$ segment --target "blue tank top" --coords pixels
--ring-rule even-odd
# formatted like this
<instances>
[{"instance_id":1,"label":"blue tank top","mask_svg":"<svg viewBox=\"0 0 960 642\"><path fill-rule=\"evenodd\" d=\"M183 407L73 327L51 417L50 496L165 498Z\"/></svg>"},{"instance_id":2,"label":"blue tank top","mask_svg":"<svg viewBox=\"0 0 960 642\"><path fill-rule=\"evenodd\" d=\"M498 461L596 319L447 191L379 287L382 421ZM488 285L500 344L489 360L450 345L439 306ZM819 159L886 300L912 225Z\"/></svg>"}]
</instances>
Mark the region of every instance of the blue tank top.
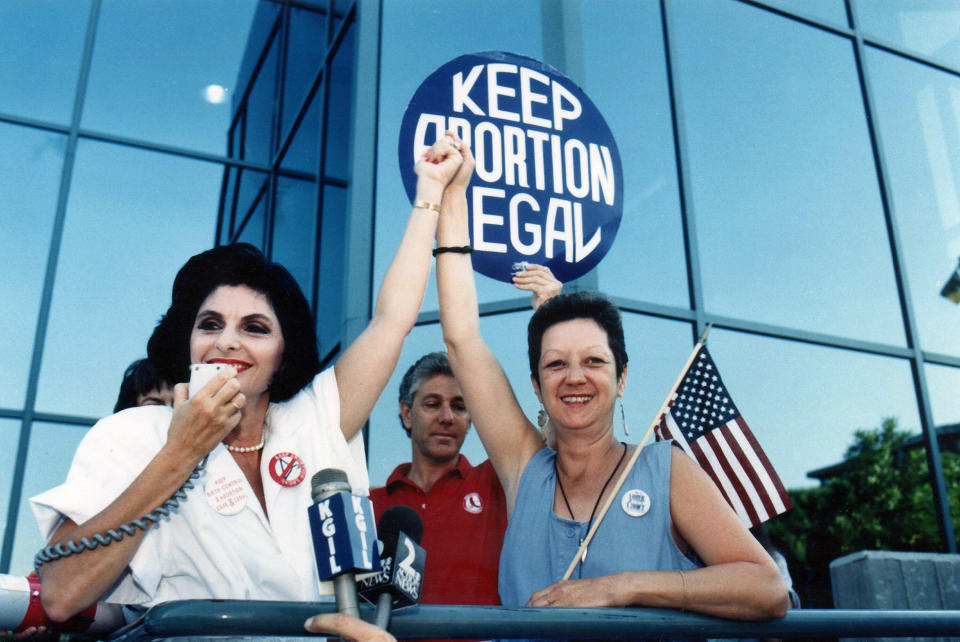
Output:
<instances>
[{"instance_id":1,"label":"blue tank top","mask_svg":"<svg viewBox=\"0 0 960 642\"><path fill-rule=\"evenodd\" d=\"M656 442L644 448L591 542L586 558L573 572L572 579L596 577L632 570L692 570L702 565L686 557L670 534L670 486L671 442ZM554 449L543 448L532 457L522 474L514 512L509 522L500 559L499 590L503 606L524 606L533 592L559 581L576 554L581 540L587 533L587 524L563 518L553 512L556 477Z\"/></svg>"}]
</instances>

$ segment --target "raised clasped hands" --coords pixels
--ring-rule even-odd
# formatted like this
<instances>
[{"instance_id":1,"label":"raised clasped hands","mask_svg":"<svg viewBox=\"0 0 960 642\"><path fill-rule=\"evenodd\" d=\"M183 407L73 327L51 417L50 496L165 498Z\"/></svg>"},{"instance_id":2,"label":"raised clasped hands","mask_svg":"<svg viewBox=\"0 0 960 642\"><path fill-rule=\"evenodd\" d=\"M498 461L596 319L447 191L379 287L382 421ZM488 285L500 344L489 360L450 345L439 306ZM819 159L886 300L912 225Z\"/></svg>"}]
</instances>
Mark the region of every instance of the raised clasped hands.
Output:
<instances>
[{"instance_id":1,"label":"raised clasped hands","mask_svg":"<svg viewBox=\"0 0 960 642\"><path fill-rule=\"evenodd\" d=\"M417 200L424 200L430 203L440 204L441 200L453 191L464 194L473 171L474 161L467 142L463 142L453 131L448 131L425 151L415 166L415 171L418 176L417 187Z\"/></svg>"},{"instance_id":2,"label":"raised clasped hands","mask_svg":"<svg viewBox=\"0 0 960 642\"><path fill-rule=\"evenodd\" d=\"M174 410L167 441L167 445L181 448L197 461L207 454L228 434L240 423L241 412L246 400L236 377L237 373L235 369L229 367L220 372L195 394L192 399L188 399L188 385L184 383L176 384L174 392Z\"/></svg>"}]
</instances>

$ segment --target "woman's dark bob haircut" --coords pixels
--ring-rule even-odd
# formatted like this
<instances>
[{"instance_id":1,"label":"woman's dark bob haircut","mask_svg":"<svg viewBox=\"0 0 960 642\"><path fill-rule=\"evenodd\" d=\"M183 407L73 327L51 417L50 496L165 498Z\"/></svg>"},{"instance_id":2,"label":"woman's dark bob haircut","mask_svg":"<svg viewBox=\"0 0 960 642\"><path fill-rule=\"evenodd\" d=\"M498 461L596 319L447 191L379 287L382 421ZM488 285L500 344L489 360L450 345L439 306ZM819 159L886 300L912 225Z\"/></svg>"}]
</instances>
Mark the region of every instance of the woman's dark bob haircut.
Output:
<instances>
[{"instance_id":1,"label":"woman's dark bob haircut","mask_svg":"<svg viewBox=\"0 0 960 642\"><path fill-rule=\"evenodd\" d=\"M194 256L180 269L173 284L171 305L156 327L148 343L148 356L158 367L166 379L176 382L187 382L190 362L189 348L191 333L201 304L217 287L244 285L266 296L279 320L285 346L282 360L268 390L271 401L285 401L307 385L319 370L318 348L312 316L307 301L292 275L283 266L268 261L257 247L244 243L217 247Z\"/></svg>"},{"instance_id":2,"label":"woman's dark bob haircut","mask_svg":"<svg viewBox=\"0 0 960 642\"><path fill-rule=\"evenodd\" d=\"M596 292L580 291L555 296L541 305L533 315L528 324L528 354L531 373L539 386L540 382L538 367L542 349L542 338L547 329L558 323L576 319L590 319L597 323L606 333L609 346L615 358L615 366L617 378L621 376L628 361L620 312L618 308L606 297Z\"/></svg>"}]
</instances>

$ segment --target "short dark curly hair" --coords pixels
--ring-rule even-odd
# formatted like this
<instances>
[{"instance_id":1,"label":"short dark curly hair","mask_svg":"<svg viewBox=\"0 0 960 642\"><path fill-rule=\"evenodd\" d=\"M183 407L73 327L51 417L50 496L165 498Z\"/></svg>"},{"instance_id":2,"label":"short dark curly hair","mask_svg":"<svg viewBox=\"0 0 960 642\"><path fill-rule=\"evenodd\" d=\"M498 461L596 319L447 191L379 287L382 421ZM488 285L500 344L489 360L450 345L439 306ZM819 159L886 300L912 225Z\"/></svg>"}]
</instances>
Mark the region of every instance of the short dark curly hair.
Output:
<instances>
[{"instance_id":1,"label":"short dark curly hair","mask_svg":"<svg viewBox=\"0 0 960 642\"><path fill-rule=\"evenodd\" d=\"M528 324L528 355L531 374L540 386L538 366L542 350L542 340L545 331L557 323L581 318L593 320L605 331L609 346L615 358L616 377L620 378L628 362L621 316L618 308L606 297L600 293L589 291L579 291L555 296L543 303L532 316Z\"/></svg>"},{"instance_id":2,"label":"short dark curly hair","mask_svg":"<svg viewBox=\"0 0 960 642\"><path fill-rule=\"evenodd\" d=\"M281 265L268 261L259 249L245 242L217 247L194 256L179 270L172 287L172 302L165 315L161 318L148 342L148 358L156 364L165 378L175 382L188 381L190 363L189 346L192 329L201 304L217 287L244 285L264 295L272 306L278 318L285 345L281 363L268 389L270 401L285 401L307 385L319 370L319 357L313 318L307 301L293 276Z\"/></svg>"},{"instance_id":3,"label":"short dark curly hair","mask_svg":"<svg viewBox=\"0 0 960 642\"><path fill-rule=\"evenodd\" d=\"M130 364L124 373L114 410L116 412L137 406L138 397L154 390L158 390L164 387L172 388L173 384L165 379L155 365L148 359L137 359Z\"/></svg>"}]
</instances>

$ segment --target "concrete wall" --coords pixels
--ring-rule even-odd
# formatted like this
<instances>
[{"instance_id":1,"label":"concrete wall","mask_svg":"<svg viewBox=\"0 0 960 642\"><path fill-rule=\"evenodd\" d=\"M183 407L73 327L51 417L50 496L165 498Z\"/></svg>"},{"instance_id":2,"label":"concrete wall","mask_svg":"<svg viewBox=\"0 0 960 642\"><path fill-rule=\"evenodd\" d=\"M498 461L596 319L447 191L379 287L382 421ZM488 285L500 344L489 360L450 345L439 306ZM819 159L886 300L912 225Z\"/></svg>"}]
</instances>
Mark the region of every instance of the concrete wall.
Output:
<instances>
[{"instance_id":1,"label":"concrete wall","mask_svg":"<svg viewBox=\"0 0 960 642\"><path fill-rule=\"evenodd\" d=\"M943 609L960 610L960 555L950 554L874 551L861 551L834 560L830 565L832 589L835 606L839 609L907 609L912 610ZM886 640L943 640L960 641L960 637L947 638L882 638Z\"/></svg>"}]
</instances>

